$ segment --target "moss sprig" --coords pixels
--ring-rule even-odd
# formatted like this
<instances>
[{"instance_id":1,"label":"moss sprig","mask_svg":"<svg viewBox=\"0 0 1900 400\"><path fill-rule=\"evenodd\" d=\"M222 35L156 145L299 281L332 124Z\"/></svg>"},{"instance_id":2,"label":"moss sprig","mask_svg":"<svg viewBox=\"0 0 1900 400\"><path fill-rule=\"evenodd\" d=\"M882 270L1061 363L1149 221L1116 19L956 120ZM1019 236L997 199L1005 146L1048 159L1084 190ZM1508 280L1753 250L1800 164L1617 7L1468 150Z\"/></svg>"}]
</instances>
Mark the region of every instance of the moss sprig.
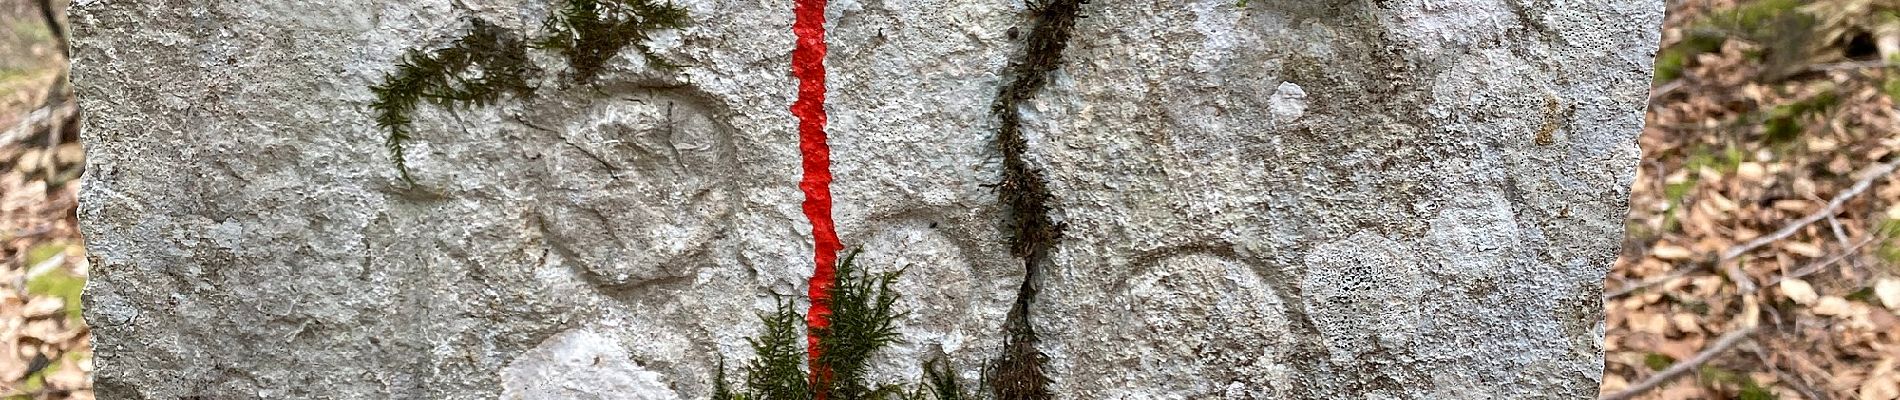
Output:
<instances>
[{"instance_id":1,"label":"moss sprig","mask_svg":"<svg viewBox=\"0 0 1900 400\"><path fill-rule=\"evenodd\" d=\"M387 133L385 145L402 179L412 185L414 181L405 161L406 143L412 136L413 114L419 104L426 102L447 109L459 107L491 105L506 95L525 97L533 94L534 86L528 83L542 72L527 58L525 41L511 32L480 19L473 19L470 32L448 47L430 52L412 50L401 59L396 72L385 75L383 83L370 88L377 100L371 104L377 125Z\"/></svg>"},{"instance_id":2,"label":"moss sprig","mask_svg":"<svg viewBox=\"0 0 1900 400\"><path fill-rule=\"evenodd\" d=\"M967 399L946 361L933 361L925 365L926 381L908 390L897 384L876 385L867 376L871 357L900 340L895 323L904 314L894 307L899 297L892 287L899 276L898 272L872 274L859 269L855 262L857 252L852 252L837 267L839 280L830 292L832 303L831 326L815 331L822 353L815 361L817 371L830 371L828 376L814 378L801 364L804 359L796 327L801 319L788 303L782 302L774 314L759 315L766 329L760 338L751 340L756 356L745 368L747 375L744 394L722 382L714 383L714 400L807 400L821 397L828 400L960 400ZM722 370L715 378L724 381L723 362Z\"/></svg>"},{"instance_id":3,"label":"moss sprig","mask_svg":"<svg viewBox=\"0 0 1900 400\"><path fill-rule=\"evenodd\" d=\"M968 398L962 389L961 384L956 378L948 362L938 359L927 363L924 367L925 377L928 383L929 394L927 398L921 393L912 397L918 399L943 400L963 400ZM920 391L926 389L919 387Z\"/></svg>"},{"instance_id":4,"label":"moss sprig","mask_svg":"<svg viewBox=\"0 0 1900 400\"><path fill-rule=\"evenodd\" d=\"M805 356L800 345L801 337L796 327L801 320L790 302L781 302L773 314L759 316L767 329L762 337L750 340L756 356L747 366L746 388L747 392L743 394L728 392L722 395L715 389L715 399L740 400L748 399L771 400L804 400L810 398L811 388L807 379L808 374L800 368Z\"/></svg>"},{"instance_id":5,"label":"moss sprig","mask_svg":"<svg viewBox=\"0 0 1900 400\"><path fill-rule=\"evenodd\" d=\"M821 367L819 371L829 372L830 376L821 378L821 389L828 391L826 398L847 399L865 398L887 388L873 388L865 381L869 360L878 350L896 342L898 338L895 321L903 315L893 308L898 296L891 288L899 275L895 272L871 275L859 270L854 261L858 253L854 251L841 262L837 270L840 279L830 292L833 303L829 326L815 331L822 352L817 361Z\"/></svg>"},{"instance_id":6,"label":"moss sprig","mask_svg":"<svg viewBox=\"0 0 1900 400\"><path fill-rule=\"evenodd\" d=\"M645 43L653 30L682 28L690 22L686 10L670 3L657 3L651 0L568 0L543 23L549 35L535 44L539 47L556 51L565 57L572 71L571 78L578 83L589 83L599 75L608 60L619 54L624 47L633 46L649 63L665 67L675 66L655 55Z\"/></svg>"},{"instance_id":7,"label":"moss sprig","mask_svg":"<svg viewBox=\"0 0 1900 400\"><path fill-rule=\"evenodd\" d=\"M415 182L406 162L406 144L412 138L414 113L419 104L430 103L446 109L492 105L507 95L523 98L531 97L536 90L532 82L543 71L527 57L530 42L509 31L480 19L474 19L469 33L442 49L431 51L411 50L399 61L396 72L385 75L382 83L370 88L377 100L371 104L377 126L386 132L385 145L402 180L412 186ZM558 52L567 59L572 70L568 77L581 84L592 83L609 60L627 46L635 47L648 61L657 65L672 66L657 57L644 43L652 30L684 27L689 21L684 8L647 0L565 0L544 22L549 36L532 41L533 46Z\"/></svg>"}]
</instances>

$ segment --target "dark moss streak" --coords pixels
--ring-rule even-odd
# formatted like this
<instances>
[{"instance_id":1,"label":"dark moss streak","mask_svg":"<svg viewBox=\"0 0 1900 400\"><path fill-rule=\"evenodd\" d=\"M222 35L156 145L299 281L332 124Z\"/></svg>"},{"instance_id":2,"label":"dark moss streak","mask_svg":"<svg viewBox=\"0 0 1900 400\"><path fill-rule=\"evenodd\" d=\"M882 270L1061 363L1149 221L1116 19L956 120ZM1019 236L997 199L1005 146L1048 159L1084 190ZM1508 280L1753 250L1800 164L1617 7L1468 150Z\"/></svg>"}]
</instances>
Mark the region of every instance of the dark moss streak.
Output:
<instances>
[{"instance_id":1,"label":"dark moss streak","mask_svg":"<svg viewBox=\"0 0 1900 400\"><path fill-rule=\"evenodd\" d=\"M1049 251L1061 237L1063 228L1049 217L1051 195L1042 173L1029 165L1025 157L1027 142L1022 133L1022 116L1019 109L1023 102L1029 101L1047 85L1050 73L1062 66L1062 52L1068 47L1083 0L1045 0L1031 6L1034 16L1022 58L1011 65L1006 75L1010 80L1000 91L992 110L999 122L996 146L1003 157L1002 178L995 188L1006 213L1005 225L1010 234L1011 253L1024 261L1025 277L1006 323L1007 336L1002 355L992 363L986 377L993 393L1000 400L1036 400L1052 398L1044 368L1046 357L1036 346L1038 340L1030 319L1030 306L1036 294L1036 281Z\"/></svg>"}]
</instances>

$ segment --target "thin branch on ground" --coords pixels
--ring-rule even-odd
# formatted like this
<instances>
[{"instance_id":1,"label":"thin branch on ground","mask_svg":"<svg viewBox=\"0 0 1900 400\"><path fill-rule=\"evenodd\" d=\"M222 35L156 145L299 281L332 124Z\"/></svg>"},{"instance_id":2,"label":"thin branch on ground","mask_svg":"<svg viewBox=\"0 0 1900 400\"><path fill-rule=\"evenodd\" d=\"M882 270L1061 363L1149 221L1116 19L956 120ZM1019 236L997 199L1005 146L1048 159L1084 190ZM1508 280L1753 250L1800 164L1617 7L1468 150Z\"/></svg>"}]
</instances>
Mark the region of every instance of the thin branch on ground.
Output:
<instances>
[{"instance_id":1,"label":"thin branch on ground","mask_svg":"<svg viewBox=\"0 0 1900 400\"><path fill-rule=\"evenodd\" d=\"M1829 400L1825 395L1812 389L1804 379L1797 375L1791 374L1783 370L1768 357L1768 350L1761 348L1765 346L1755 346L1755 348L1745 350L1754 354L1764 367L1768 368L1782 381L1805 398L1811 400Z\"/></svg>"},{"instance_id":2,"label":"thin branch on ground","mask_svg":"<svg viewBox=\"0 0 1900 400\"><path fill-rule=\"evenodd\" d=\"M71 113L78 111L75 104L67 102L48 104L26 114L15 125L0 132L0 143L12 143L21 142L41 131L41 127L51 125L64 120L69 117Z\"/></svg>"},{"instance_id":3,"label":"thin branch on ground","mask_svg":"<svg viewBox=\"0 0 1900 400\"><path fill-rule=\"evenodd\" d=\"M62 56L70 57L70 53L66 30L60 21L58 15L64 10L56 10L52 0L39 0L38 5L44 22L60 49Z\"/></svg>"},{"instance_id":4,"label":"thin branch on ground","mask_svg":"<svg viewBox=\"0 0 1900 400\"><path fill-rule=\"evenodd\" d=\"M1765 283L1763 287L1771 287L1787 279L1804 277L1818 272L1823 268L1854 256L1859 249L1872 242L1876 238L1867 238L1855 243L1847 244L1842 251L1826 259L1809 264L1795 270L1783 276L1774 278ZM1628 285L1613 291L1606 292L1601 298L1606 301L1618 298L1701 271L1703 268L1692 267L1673 270L1661 276L1644 280L1637 283Z\"/></svg>"},{"instance_id":5,"label":"thin branch on ground","mask_svg":"<svg viewBox=\"0 0 1900 400\"><path fill-rule=\"evenodd\" d=\"M1754 292L1758 286L1740 270L1739 264L1730 262L1749 252L1761 247L1791 236L1807 226L1838 213L1843 204L1870 188L1875 181L1890 175L1900 166L1900 158L1896 160L1880 164L1867 171L1854 185L1836 195L1824 208L1790 223L1778 230L1724 250L1716 261L1716 265L1722 265L1725 273L1735 282L1742 293Z\"/></svg>"},{"instance_id":6,"label":"thin branch on ground","mask_svg":"<svg viewBox=\"0 0 1900 400\"><path fill-rule=\"evenodd\" d=\"M1626 286L1614 291L1607 292L1601 297L1606 301L1620 297L1651 287L1671 281L1701 270L1701 268L1681 268L1669 272L1659 277L1644 280L1638 283Z\"/></svg>"},{"instance_id":7,"label":"thin branch on ground","mask_svg":"<svg viewBox=\"0 0 1900 400\"><path fill-rule=\"evenodd\" d=\"M1683 79L1677 79L1662 85L1654 87L1651 91L1648 100L1653 104L1658 100L1680 89L1685 85Z\"/></svg>"},{"instance_id":8,"label":"thin branch on ground","mask_svg":"<svg viewBox=\"0 0 1900 400\"><path fill-rule=\"evenodd\" d=\"M1602 396L1600 400L1628 400L1658 387L1692 371L1742 342L1759 329L1754 326L1747 326L1728 333L1722 336L1715 342L1696 355L1687 360L1681 361L1622 391Z\"/></svg>"},{"instance_id":9,"label":"thin branch on ground","mask_svg":"<svg viewBox=\"0 0 1900 400\"><path fill-rule=\"evenodd\" d=\"M1826 72L1844 70L1851 70L1881 68L1900 66L1896 64L1878 60L1872 61L1855 61L1815 65L1811 66L1806 70L1814 72ZM1679 78L1663 84L1654 86L1651 91L1648 100L1653 104L1659 100L1681 89L1686 86L1686 79Z\"/></svg>"},{"instance_id":10,"label":"thin branch on ground","mask_svg":"<svg viewBox=\"0 0 1900 400\"><path fill-rule=\"evenodd\" d=\"M1869 60L1867 61L1853 61L1813 65L1808 68L1809 71L1821 72L1841 70L1866 69L1875 68L1883 68L1896 66L1900 66L1883 60Z\"/></svg>"},{"instance_id":11,"label":"thin branch on ground","mask_svg":"<svg viewBox=\"0 0 1900 400\"><path fill-rule=\"evenodd\" d=\"M1826 217L1826 218L1829 223L1832 233L1839 244L1844 247L1848 247L1851 246L1851 242L1845 232L1843 226L1835 216L1831 214Z\"/></svg>"},{"instance_id":12,"label":"thin branch on ground","mask_svg":"<svg viewBox=\"0 0 1900 400\"><path fill-rule=\"evenodd\" d=\"M1802 278L1815 273L1828 266L1834 264L1851 257L1857 254L1858 249L1874 241L1874 238L1867 238L1850 246L1834 256L1827 259L1808 264L1783 276L1777 277L1770 280L1763 285L1766 287L1772 287L1788 279Z\"/></svg>"}]
</instances>

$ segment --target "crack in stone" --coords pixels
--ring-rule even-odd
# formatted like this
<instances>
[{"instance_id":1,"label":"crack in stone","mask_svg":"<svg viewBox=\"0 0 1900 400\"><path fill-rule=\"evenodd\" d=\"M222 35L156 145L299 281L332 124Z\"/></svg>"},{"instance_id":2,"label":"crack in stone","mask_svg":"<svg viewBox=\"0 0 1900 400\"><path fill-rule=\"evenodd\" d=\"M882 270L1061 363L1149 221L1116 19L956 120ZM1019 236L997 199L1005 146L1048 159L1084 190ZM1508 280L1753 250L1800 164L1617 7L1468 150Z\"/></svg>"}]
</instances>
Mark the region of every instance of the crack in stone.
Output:
<instances>
[{"instance_id":1,"label":"crack in stone","mask_svg":"<svg viewBox=\"0 0 1900 400\"><path fill-rule=\"evenodd\" d=\"M1035 282L1051 248L1061 238L1063 227L1049 218L1051 196L1042 172L1030 166L1025 157L1027 142L1022 133L1023 116L1018 109L1023 103L1032 99L1047 85L1050 73L1061 67L1063 50L1067 47L1084 0L1032 0L1030 7L1034 15L1034 21L1027 38L1022 58L1011 64L1006 74L1010 80L1000 91L991 111L1000 121L996 144L1003 157L1002 180L994 187L1006 212L1005 225L1010 234L1011 254L1024 260L1025 276L1014 304L1005 322L1006 340L1002 354L992 363L986 377L995 396L1001 400L1038 400L1053 398L1048 386L1050 381L1043 369L1048 357L1035 347L1038 341L1028 313L1037 291Z\"/></svg>"}]
</instances>

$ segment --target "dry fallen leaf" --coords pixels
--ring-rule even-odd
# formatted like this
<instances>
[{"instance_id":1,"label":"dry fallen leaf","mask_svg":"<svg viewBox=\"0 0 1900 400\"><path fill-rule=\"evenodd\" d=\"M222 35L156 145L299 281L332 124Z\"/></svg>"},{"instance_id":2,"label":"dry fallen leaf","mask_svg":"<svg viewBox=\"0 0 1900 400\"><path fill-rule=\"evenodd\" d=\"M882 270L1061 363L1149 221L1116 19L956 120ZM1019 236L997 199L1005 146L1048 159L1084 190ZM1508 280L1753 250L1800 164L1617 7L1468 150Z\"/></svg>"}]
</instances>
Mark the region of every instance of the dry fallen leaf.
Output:
<instances>
[{"instance_id":1,"label":"dry fallen leaf","mask_svg":"<svg viewBox=\"0 0 1900 400\"><path fill-rule=\"evenodd\" d=\"M1630 318L1628 323L1629 327L1632 331L1662 335L1667 333L1670 325L1666 317L1660 314L1655 313L1639 316L1634 316Z\"/></svg>"},{"instance_id":2,"label":"dry fallen leaf","mask_svg":"<svg viewBox=\"0 0 1900 400\"><path fill-rule=\"evenodd\" d=\"M1789 298L1790 300L1803 305L1812 305L1819 297L1810 284L1803 280L1796 278L1790 278L1782 281L1778 286L1783 295Z\"/></svg>"},{"instance_id":3,"label":"dry fallen leaf","mask_svg":"<svg viewBox=\"0 0 1900 400\"><path fill-rule=\"evenodd\" d=\"M1757 181L1762 179L1765 175L1765 169L1762 164L1754 162L1743 162L1738 165L1736 174L1738 178L1748 181Z\"/></svg>"},{"instance_id":4,"label":"dry fallen leaf","mask_svg":"<svg viewBox=\"0 0 1900 400\"><path fill-rule=\"evenodd\" d=\"M1882 278L1875 284L1874 289L1877 298L1889 309L1900 313L1900 279L1892 278Z\"/></svg>"},{"instance_id":5,"label":"dry fallen leaf","mask_svg":"<svg viewBox=\"0 0 1900 400\"><path fill-rule=\"evenodd\" d=\"M1809 310L1818 315L1833 316L1848 316L1853 314L1853 310L1851 305L1848 301L1841 297L1835 296L1826 296L1820 298Z\"/></svg>"},{"instance_id":6,"label":"dry fallen leaf","mask_svg":"<svg viewBox=\"0 0 1900 400\"><path fill-rule=\"evenodd\" d=\"M1693 252L1686 248L1673 245L1661 245L1651 249L1651 255L1661 259L1672 260L1677 260L1688 259L1694 256Z\"/></svg>"},{"instance_id":7,"label":"dry fallen leaf","mask_svg":"<svg viewBox=\"0 0 1900 400\"><path fill-rule=\"evenodd\" d=\"M35 318L56 315L64 311L65 303L62 299L55 297L33 297L26 305L23 311L24 315L29 318Z\"/></svg>"},{"instance_id":8,"label":"dry fallen leaf","mask_svg":"<svg viewBox=\"0 0 1900 400\"><path fill-rule=\"evenodd\" d=\"M1860 385L1858 400L1891 400L1900 399L1900 375L1890 373L1868 378Z\"/></svg>"},{"instance_id":9,"label":"dry fallen leaf","mask_svg":"<svg viewBox=\"0 0 1900 400\"><path fill-rule=\"evenodd\" d=\"M1817 258L1826 254L1820 246L1804 242L1794 241L1789 242L1783 243L1782 247L1790 252L1811 258Z\"/></svg>"},{"instance_id":10,"label":"dry fallen leaf","mask_svg":"<svg viewBox=\"0 0 1900 400\"><path fill-rule=\"evenodd\" d=\"M1818 153L1824 153L1832 151L1837 148L1838 142L1828 139L1823 138L1821 139L1812 140L1807 142L1807 150Z\"/></svg>"},{"instance_id":11,"label":"dry fallen leaf","mask_svg":"<svg viewBox=\"0 0 1900 400\"><path fill-rule=\"evenodd\" d=\"M1692 358L1703 349L1707 341L1704 337L1692 335L1687 338L1682 340L1670 340L1662 342L1655 346L1653 350L1654 352L1665 355L1675 360L1686 360Z\"/></svg>"},{"instance_id":12,"label":"dry fallen leaf","mask_svg":"<svg viewBox=\"0 0 1900 400\"><path fill-rule=\"evenodd\" d=\"M1801 200L1796 200L1791 199L1787 200L1780 200L1773 202L1773 208L1780 210L1798 213L1804 213L1808 212L1814 208L1812 202Z\"/></svg>"},{"instance_id":13,"label":"dry fallen leaf","mask_svg":"<svg viewBox=\"0 0 1900 400\"><path fill-rule=\"evenodd\" d=\"M1727 213L1735 211L1741 207L1737 203L1725 196L1719 193L1710 193L1705 199L1711 207L1722 213Z\"/></svg>"},{"instance_id":14,"label":"dry fallen leaf","mask_svg":"<svg viewBox=\"0 0 1900 400\"><path fill-rule=\"evenodd\" d=\"M1600 390L1604 393L1611 393L1623 390L1631 384L1628 381L1620 376L1614 375L1604 375Z\"/></svg>"},{"instance_id":15,"label":"dry fallen leaf","mask_svg":"<svg viewBox=\"0 0 1900 400\"><path fill-rule=\"evenodd\" d=\"M1687 313L1680 313L1671 317L1671 321L1676 331L1684 333L1703 333L1704 331L1700 325L1698 315Z\"/></svg>"}]
</instances>

